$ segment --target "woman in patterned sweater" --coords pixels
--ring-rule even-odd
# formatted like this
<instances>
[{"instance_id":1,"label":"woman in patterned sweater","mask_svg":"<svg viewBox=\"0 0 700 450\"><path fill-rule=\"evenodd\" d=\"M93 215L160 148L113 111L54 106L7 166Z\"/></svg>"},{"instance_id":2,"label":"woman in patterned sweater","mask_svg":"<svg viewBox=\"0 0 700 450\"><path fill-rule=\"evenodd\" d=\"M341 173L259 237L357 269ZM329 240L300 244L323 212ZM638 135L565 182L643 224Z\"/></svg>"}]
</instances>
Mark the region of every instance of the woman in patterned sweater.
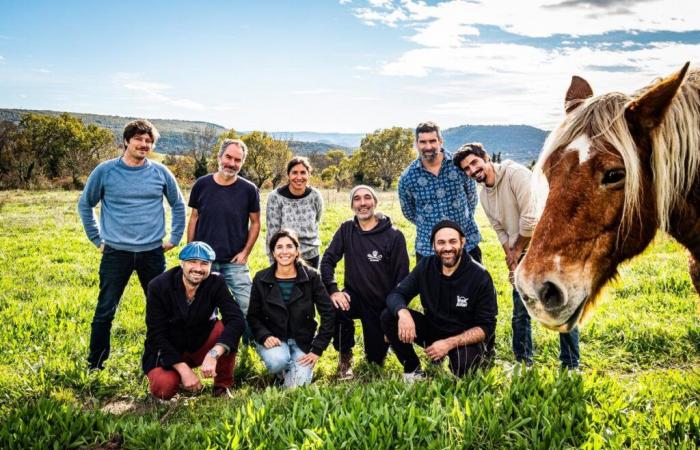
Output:
<instances>
[{"instance_id":1,"label":"woman in patterned sweater","mask_svg":"<svg viewBox=\"0 0 700 450\"><path fill-rule=\"evenodd\" d=\"M319 224L323 209L323 202L321 194L318 190L308 185L310 175L312 168L308 160L303 157L296 156L289 161L287 165L288 184L272 191L267 198L266 217L267 224L266 241L268 247L271 238L275 233L284 228L292 229L298 236L301 246L301 257L311 266L318 269L321 242L319 234ZM273 262L272 255L268 253L271 263Z\"/></svg>"}]
</instances>

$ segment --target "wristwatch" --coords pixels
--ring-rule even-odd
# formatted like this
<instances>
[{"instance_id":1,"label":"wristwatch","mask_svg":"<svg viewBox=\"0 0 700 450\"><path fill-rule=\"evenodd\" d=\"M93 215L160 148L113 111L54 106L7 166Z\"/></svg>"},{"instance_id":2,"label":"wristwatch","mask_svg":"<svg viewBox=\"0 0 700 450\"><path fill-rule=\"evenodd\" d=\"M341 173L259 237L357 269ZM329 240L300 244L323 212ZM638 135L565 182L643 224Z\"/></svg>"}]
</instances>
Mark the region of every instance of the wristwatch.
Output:
<instances>
[{"instance_id":1,"label":"wristwatch","mask_svg":"<svg viewBox=\"0 0 700 450\"><path fill-rule=\"evenodd\" d=\"M218 359L219 355L220 356L216 349L214 348L212 348L208 353L208 355L214 359Z\"/></svg>"}]
</instances>

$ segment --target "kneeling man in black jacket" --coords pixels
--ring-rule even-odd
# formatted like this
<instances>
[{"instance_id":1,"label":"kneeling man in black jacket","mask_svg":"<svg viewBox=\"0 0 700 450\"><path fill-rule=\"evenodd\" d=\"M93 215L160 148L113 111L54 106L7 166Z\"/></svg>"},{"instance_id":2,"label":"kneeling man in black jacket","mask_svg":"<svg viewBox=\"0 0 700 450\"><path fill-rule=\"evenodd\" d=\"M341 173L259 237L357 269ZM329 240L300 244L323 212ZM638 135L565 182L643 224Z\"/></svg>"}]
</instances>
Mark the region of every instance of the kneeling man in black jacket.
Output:
<instances>
[{"instance_id":1,"label":"kneeling man in black jacket","mask_svg":"<svg viewBox=\"0 0 700 450\"><path fill-rule=\"evenodd\" d=\"M148 378L151 394L159 399L169 399L176 394L181 383L186 390L197 391L202 389L201 379L193 372L192 367L201 366L201 375L214 378L213 395L222 396L232 386L236 352L240 338L245 329L245 320L239 307L229 291L223 276L210 272L216 254L209 245L203 242L189 242L180 253L181 265L165 272L152 280L148 286L146 313L147 334L142 362L142 367ZM217 316L217 308L221 315L221 321Z\"/></svg>"},{"instance_id":2,"label":"kneeling man in black jacket","mask_svg":"<svg viewBox=\"0 0 700 450\"><path fill-rule=\"evenodd\" d=\"M431 241L436 255L422 258L414 269L389 295L387 302L388 307L382 314L382 328L404 369L404 380L411 381L425 377L413 347L414 343L424 348L428 357L436 362L448 355L451 370L457 377L490 361L493 354L497 310L496 293L491 277L484 267L472 259L469 254L463 251L465 235L457 223L444 219L433 227ZM419 293L424 313L408 309L407 304Z\"/></svg>"}]
</instances>

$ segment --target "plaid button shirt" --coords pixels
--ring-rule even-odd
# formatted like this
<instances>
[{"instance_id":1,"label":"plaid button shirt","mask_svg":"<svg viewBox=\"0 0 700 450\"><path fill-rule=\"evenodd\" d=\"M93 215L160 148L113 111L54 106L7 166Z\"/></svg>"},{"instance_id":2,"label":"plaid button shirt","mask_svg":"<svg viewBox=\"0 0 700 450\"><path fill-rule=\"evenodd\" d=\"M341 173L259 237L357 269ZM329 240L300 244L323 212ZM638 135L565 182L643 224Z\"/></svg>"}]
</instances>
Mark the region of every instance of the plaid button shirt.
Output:
<instances>
[{"instance_id":1,"label":"plaid button shirt","mask_svg":"<svg viewBox=\"0 0 700 450\"><path fill-rule=\"evenodd\" d=\"M425 169L422 164L420 158L412 162L404 171L399 179L398 190L401 209L405 217L417 226L415 248L417 253L426 256L434 254L430 239L431 232L434 225L444 219L449 219L459 224L466 236L465 248L470 251L476 247L482 239L475 220L474 214L478 199L476 182L468 177L460 170L452 164L452 154L442 149L444 156L440 170L437 176Z\"/></svg>"}]
</instances>

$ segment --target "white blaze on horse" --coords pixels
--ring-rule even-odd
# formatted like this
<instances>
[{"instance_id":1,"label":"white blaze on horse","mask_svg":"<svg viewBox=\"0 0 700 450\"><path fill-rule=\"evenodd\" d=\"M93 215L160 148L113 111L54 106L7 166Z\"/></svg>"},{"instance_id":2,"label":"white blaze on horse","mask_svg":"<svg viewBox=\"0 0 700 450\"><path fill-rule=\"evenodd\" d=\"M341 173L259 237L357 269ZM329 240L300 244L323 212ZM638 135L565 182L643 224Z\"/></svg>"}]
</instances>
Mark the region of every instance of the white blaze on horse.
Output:
<instances>
[{"instance_id":1,"label":"white blaze on horse","mask_svg":"<svg viewBox=\"0 0 700 450\"><path fill-rule=\"evenodd\" d=\"M653 83L630 96L619 93L610 93L594 97L591 87L583 78L573 77L565 101L566 119L548 138L534 171L546 179L546 201L526 255L516 271L516 285L530 314L551 329L568 332L591 310L602 287L617 274L617 265L642 252L653 239L658 229L664 230L689 250L691 279L700 293L700 191L700 69L689 69L687 64L679 72Z\"/></svg>"}]
</instances>

